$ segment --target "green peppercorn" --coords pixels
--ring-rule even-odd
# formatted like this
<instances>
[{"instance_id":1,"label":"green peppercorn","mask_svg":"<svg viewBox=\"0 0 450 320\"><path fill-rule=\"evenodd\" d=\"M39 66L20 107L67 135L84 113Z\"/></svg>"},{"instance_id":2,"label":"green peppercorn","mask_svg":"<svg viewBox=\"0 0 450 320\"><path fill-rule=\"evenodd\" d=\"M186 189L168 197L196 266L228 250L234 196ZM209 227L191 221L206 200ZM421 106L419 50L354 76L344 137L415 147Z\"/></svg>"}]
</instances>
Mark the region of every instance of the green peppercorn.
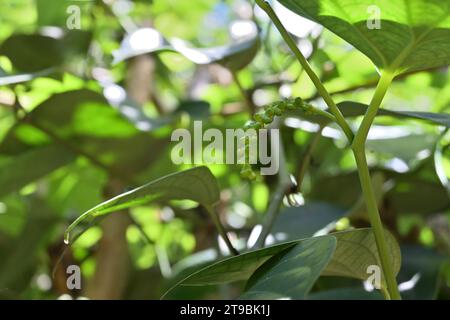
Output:
<instances>
[{"instance_id":1,"label":"green peppercorn","mask_svg":"<svg viewBox=\"0 0 450 320\"><path fill-rule=\"evenodd\" d=\"M286 110L287 106L287 102L286 101L282 101L278 103L277 104L278 109L282 111L282 112Z\"/></svg>"},{"instance_id":2,"label":"green peppercorn","mask_svg":"<svg viewBox=\"0 0 450 320\"><path fill-rule=\"evenodd\" d=\"M296 109L296 105L295 105L294 101L291 100L287 102L286 107L289 110L294 110Z\"/></svg>"},{"instance_id":3,"label":"green peppercorn","mask_svg":"<svg viewBox=\"0 0 450 320\"><path fill-rule=\"evenodd\" d=\"M283 111L279 108L275 108L277 109L274 109L274 114L277 116L281 116L283 115Z\"/></svg>"},{"instance_id":4,"label":"green peppercorn","mask_svg":"<svg viewBox=\"0 0 450 320\"><path fill-rule=\"evenodd\" d=\"M265 123L263 121L263 115L265 114L261 113L256 113L254 116L254 120L260 124L261 124Z\"/></svg>"},{"instance_id":5,"label":"green peppercorn","mask_svg":"<svg viewBox=\"0 0 450 320\"><path fill-rule=\"evenodd\" d=\"M252 121L247 122L244 127L245 130L252 129L258 129L259 124L255 121L251 120Z\"/></svg>"},{"instance_id":6,"label":"green peppercorn","mask_svg":"<svg viewBox=\"0 0 450 320\"><path fill-rule=\"evenodd\" d=\"M275 108L272 106L270 106L265 109L265 114L268 116L274 116L275 114Z\"/></svg>"},{"instance_id":7,"label":"green peppercorn","mask_svg":"<svg viewBox=\"0 0 450 320\"><path fill-rule=\"evenodd\" d=\"M304 107L304 103L302 99L299 97L298 97L294 99L294 104L296 108L300 109Z\"/></svg>"},{"instance_id":8,"label":"green peppercorn","mask_svg":"<svg viewBox=\"0 0 450 320\"><path fill-rule=\"evenodd\" d=\"M274 117L274 115L270 115L264 114L262 116L262 120L264 124L269 124L273 121Z\"/></svg>"}]
</instances>

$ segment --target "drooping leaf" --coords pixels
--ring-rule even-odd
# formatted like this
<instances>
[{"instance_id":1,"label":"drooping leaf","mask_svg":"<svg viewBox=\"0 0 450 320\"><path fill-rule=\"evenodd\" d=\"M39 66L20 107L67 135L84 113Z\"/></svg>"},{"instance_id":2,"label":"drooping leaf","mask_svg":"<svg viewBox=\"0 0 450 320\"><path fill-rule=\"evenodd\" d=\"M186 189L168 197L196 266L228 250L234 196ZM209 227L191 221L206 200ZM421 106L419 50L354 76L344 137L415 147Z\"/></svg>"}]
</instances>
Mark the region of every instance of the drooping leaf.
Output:
<instances>
[{"instance_id":1,"label":"drooping leaf","mask_svg":"<svg viewBox=\"0 0 450 320\"><path fill-rule=\"evenodd\" d=\"M237 70L241 69L251 62L255 56L259 48L259 36L257 32L251 36L242 40L223 46L207 48L195 48L188 42L180 39L168 40L163 37L158 31L152 28L142 28L126 36L122 42L120 48L113 53L114 57L114 62L117 63L136 56L148 53L168 51L176 52L182 55L193 63L202 65L216 63L220 64L232 70Z\"/></svg>"},{"instance_id":2,"label":"drooping leaf","mask_svg":"<svg viewBox=\"0 0 450 320\"><path fill-rule=\"evenodd\" d=\"M414 120L423 121L432 125L444 126L445 127L450 127L450 115L445 113L426 112L414 111L392 111L384 108L380 108L377 113L376 117L390 117L398 119ZM346 118L350 118L362 116L366 113L368 107L366 104L350 101L346 101L336 104L344 116ZM330 123L330 119L321 115L311 115L301 111L296 111L291 114L302 119L323 125Z\"/></svg>"},{"instance_id":3,"label":"drooping leaf","mask_svg":"<svg viewBox=\"0 0 450 320\"><path fill-rule=\"evenodd\" d=\"M293 247L276 255L262 265L248 280L246 292L239 299L270 299L277 298L300 299L305 298L320 275L331 259L336 246L336 238L332 236L324 236L303 240Z\"/></svg>"},{"instance_id":4,"label":"drooping leaf","mask_svg":"<svg viewBox=\"0 0 450 320\"><path fill-rule=\"evenodd\" d=\"M299 241L292 241L249 252L243 253L234 257L227 258L202 269L192 274L176 285L179 286L195 286L220 284L244 280L248 279L254 271L258 269L261 265L272 257L281 252L296 245Z\"/></svg>"},{"instance_id":5,"label":"drooping leaf","mask_svg":"<svg viewBox=\"0 0 450 320\"><path fill-rule=\"evenodd\" d=\"M432 124L441 125L441 126L450 127L450 114L442 113L423 112L409 111L393 111L385 109L379 109L376 116L385 116L392 117L400 119L411 119L422 120ZM364 104L356 102L349 101L345 101L338 104L339 108L345 117L352 117L361 116L365 114L367 110L368 106Z\"/></svg>"},{"instance_id":6,"label":"drooping leaf","mask_svg":"<svg viewBox=\"0 0 450 320\"><path fill-rule=\"evenodd\" d=\"M157 201L180 200L190 200L195 201L207 208L212 208L219 200L219 189L215 178L207 167L202 166L179 172L166 176L135 189L117 196L107 201L96 206L83 214L66 229L66 240L69 241L74 238L70 233L76 226L83 222L91 222L97 217L113 212L136 206L142 205Z\"/></svg>"},{"instance_id":7,"label":"drooping leaf","mask_svg":"<svg viewBox=\"0 0 450 320\"><path fill-rule=\"evenodd\" d=\"M336 249L332 259L324 271L322 275L331 276L341 276L355 278L362 280L367 280L370 275L368 272L368 266L379 266L381 271L381 266L374 235L371 229L354 229L356 230L344 231L331 234L336 237L337 241ZM400 269L401 263L401 256L400 249L394 237L386 230L385 236L390 256L394 274L397 275Z\"/></svg>"},{"instance_id":8,"label":"drooping leaf","mask_svg":"<svg viewBox=\"0 0 450 320\"><path fill-rule=\"evenodd\" d=\"M62 146L54 144L30 150L8 160L0 165L0 197L4 196L14 191L16 191L30 183L71 162L77 157Z\"/></svg>"},{"instance_id":9,"label":"drooping leaf","mask_svg":"<svg viewBox=\"0 0 450 320\"><path fill-rule=\"evenodd\" d=\"M450 59L450 2L446 0L352 0L279 0L279 2L297 14L321 24L348 42L371 59L373 63L381 69L390 69L403 72L449 65Z\"/></svg>"}]
</instances>

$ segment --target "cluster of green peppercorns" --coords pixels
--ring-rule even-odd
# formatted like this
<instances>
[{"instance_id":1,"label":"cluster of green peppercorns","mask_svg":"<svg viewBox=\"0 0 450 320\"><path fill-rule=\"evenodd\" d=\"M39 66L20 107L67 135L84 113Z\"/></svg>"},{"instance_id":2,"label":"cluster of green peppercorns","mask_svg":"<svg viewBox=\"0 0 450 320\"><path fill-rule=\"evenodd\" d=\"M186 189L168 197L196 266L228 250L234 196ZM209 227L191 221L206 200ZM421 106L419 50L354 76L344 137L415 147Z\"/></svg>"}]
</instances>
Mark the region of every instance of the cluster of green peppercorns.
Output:
<instances>
[{"instance_id":1,"label":"cluster of green peppercorns","mask_svg":"<svg viewBox=\"0 0 450 320\"><path fill-rule=\"evenodd\" d=\"M305 104L301 98L298 97L293 99L288 99L274 102L264 107L264 110L255 114L253 117L254 120L250 121L246 124L244 128L245 130L252 129L258 130L263 128L273 122L275 116L279 116L283 115L285 111L290 110L302 110L308 113L313 113L313 107L307 104ZM245 146L245 154L246 160L240 173L242 178L250 180L256 179L256 175L248 161L249 156L248 153L249 143L246 139Z\"/></svg>"}]
</instances>

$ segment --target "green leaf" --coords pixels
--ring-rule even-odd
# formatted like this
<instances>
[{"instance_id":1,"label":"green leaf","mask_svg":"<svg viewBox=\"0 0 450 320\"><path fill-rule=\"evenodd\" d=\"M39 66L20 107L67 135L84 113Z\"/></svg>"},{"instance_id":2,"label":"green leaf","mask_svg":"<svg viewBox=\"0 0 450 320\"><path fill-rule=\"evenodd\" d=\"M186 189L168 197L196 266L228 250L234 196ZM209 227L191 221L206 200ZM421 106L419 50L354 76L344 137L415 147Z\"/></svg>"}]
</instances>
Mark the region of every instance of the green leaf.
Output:
<instances>
[{"instance_id":1,"label":"green leaf","mask_svg":"<svg viewBox=\"0 0 450 320\"><path fill-rule=\"evenodd\" d=\"M204 268L192 274L177 284L176 286L192 286L211 285L227 283L243 280L247 280L262 264L277 254L296 245L300 241L292 241L249 252L243 253L234 257L227 258Z\"/></svg>"},{"instance_id":2,"label":"green leaf","mask_svg":"<svg viewBox=\"0 0 450 320\"><path fill-rule=\"evenodd\" d=\"M36 6L38 17L37 21L38 25L43 26L66 26L66 22L68 17L67 11L70 4L66 3L62 1L55 2L50 0L36 0Z\"/></svg>"},{"instance_id":3,"label":"green leaf","mask_svg":"<svg viewBox=\"0 0 450 320\"><path fill-rule=\"evenodd\" d=\"M279 0L279 2L297 14L321 24L348 42L371 59L375 65L382 69L390 69L394 71L404 72L448 65L450 61L450 5L449 0L351 0ZM380 15L380 28L369 28L368 26L376 16L377 11Z\"/></svg>"},{"instance_id":4,"label":"green leaf","mask_svg":"<svg viewBox=\"0 0 450 320\"><path fill-rule=\"evenodd\" d=\"M142 132L138 126L145 122L143 118L135 119L137 123L132 123L132 119L128 120L121 112L121 107L114 108L108 104L106 100L101 94L84 89L55 94L33 109L27 117L31 124L25 121L18 122L8 132L0 145L0 152L9 155L18 154L39 146L48 145L52 139L33 125L37 125L48 131L68 145L94 157L103 164L125 176L132 176L147 168L149 164L159 158L161 154L157 152L149 152L149 150L163 150L170 143L167 139L152 136L150 132ZM145 123L152 131L164 125L163 121L155 121L151 119Z\"/></svg>"},{"instance_id":5,"label":"green leaf","mask_svg":"<svg viewBox=\"0 0 450 320\"><path fill-rule=\"evenodd\" d=\"M63 147L59 145L50 145L30 150L18 155L8 160L0 165L0 172L2 173L0 176L0 198L14 191L20 190L21 188L34 181L71 162L77 157L74 154L69 152Z\"/></svg>"},{"instance_id":6,"label":"green leaf","mask_svg":"<svg viewBox=\"0 0 450 320\"><path fill-rule=\"evenodd\" d=\"M365 280L370 276L367 272L368 267L374 265L381 266L374 236L372 229L358 229L354 230L333 233L337 240L337 244L335 252L331 261L322 274L328 276L341 276ZM401 264L401 256L400 249L394 237L386 230L385 235L392 264L395 275L399 272Z\"/></svg>"},{"instance_id":7,"label":"green leaf","mask_svg":"<svg viewBox=\"0 0 450 320\"><path fill-rule=\"evenodd\" d=\"M166 176L135 189L117 196L107 201L96 206L83 214L67 228L65 238L67 242L74 238L69 234L76 226L83 222L87 222L91 223L97 217L105 215L109 213L122 210L128 208L142 205L157 201L180 200L194 200L208 209L212 208L219 200L219 189L215 178L207 167L201 166Z\"/></svg>"},{"instance_id":8,"label":"green leaf","mask_svg":"<svg viewBox=\"0 0 450 320\"><path fill-rule=\"evenodd\" d=\"M437 140L436 136L429 134L413 134L405 130L404 135L399 137L380 138L374 139L368 139L367 144L367 148L378 153L393 156L402 159L408 164L419 159L420 152L423 151L431 152Z\"/></svg>"},{"instance_id":9,"label":"green leaf","mask_svg":"<svg viewBox=\"0 0 450 320\"><path fill-rule=\"evenodd\" d=\"M423 112L407 111L393 111L385 109L379 109L376 116L387 116L402 119L413 119L426 121L430 123L430 124L441 125L446 127L450 127L450 114L440 113ZM345 101L338 104L339 108L345 117L352 117L361 116L365 114L367 110L368 106L365 104L354 102L349 101Z\"/></svg>"},{"instance_id":10,"label":"green leaf","mask_svg":"<svg viewBox=\"0 0 450 320\"><path fill-rule=\"evenodd\" d=\"M50 233L57 224L58 220L52 210L40 199L33 197L26 202L28 209L27 221L19 237L7 242L6 252L0 252L2 259L0 266L0 289L6 289L14 293L28 289L32 278L36 273L39 265L38 260L38 254L45 254L45 251L51 239Z\"/></svg>"},{"instance_id":11,"label":"green leaf","mask_svg":"<svg viewBox=\"0 0 450 320\"><path fill-rule=\"evenodd\" d=\"M304 240L293 247L276 255L265 263L252 275L247 284L247 291L239 298L244 299L270 299L277 298L300 299L304 299L329 262L336 247L336 238L332 236L323 236Z\"/></svg>"},{"instance_id":12,"label":"green leaf","mask_svg":"<svg viewBox=\"0 0 450 320\"><path fill-rule=\"evenodd\" d=\"M0 55L5 55L10 59L16 69L22 72L37 72L54 67L58 67L65 63L71 58L76 55L81 55L87 52L91 39L91 33L78 30L70 30L61 38L54 38L38 34L17 34L13 35L4 41L0 47Z\"/></svg>"},{"instance_id":13,"label":"green leaf","mask_svg":"<svg viewBox=\"0 0 450 320\"><path fill-rule=\"evenodd\" d=\"M193 63L202 65L207 64L217 63L232 70L238 70L243 68L251 62L259 50L259 34L257 33L245 39L222 46L207 48L195 48L187 41L176 39L170 41L166 39L156 30L152 28L143 28L133 32L124 38L119 49L113 52L114 58L114 62L117 63L136 56L149 53L169 51L176 52L182 55Z\"/></svg>"},{"instance_id":14,"label":"green leaf","mask_svg":"<svg viewBox=\"0 0 450 320\"><path fill-rule=\"evenodd\" d=\"M362 288L340 288L336 289L329 290L316 292L312 294L308 295L308 300L384 300L383 296L379 291L375 290L371 292L366 291Z\"/></svg>"}]
</instances>

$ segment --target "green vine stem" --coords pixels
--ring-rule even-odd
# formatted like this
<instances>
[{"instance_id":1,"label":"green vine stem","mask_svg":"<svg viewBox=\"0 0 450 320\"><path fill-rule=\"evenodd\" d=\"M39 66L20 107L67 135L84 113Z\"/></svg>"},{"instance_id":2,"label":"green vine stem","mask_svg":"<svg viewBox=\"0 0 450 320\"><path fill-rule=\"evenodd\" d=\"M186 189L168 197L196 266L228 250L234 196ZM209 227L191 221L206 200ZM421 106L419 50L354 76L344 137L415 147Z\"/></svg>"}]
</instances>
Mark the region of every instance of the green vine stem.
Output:
<instances>
[{"instance_id":1,"label":"green vine stem","mask_svg":"<svg viewBox=\"0 0 450 320\"><path fill-rule=\"evenodd\" d=\"M378 203L372 186L371 179L366 157L365 149L365 145L369 131L383 99L395 75L393 72L386 70L382 74L368 109L365 115L352 144L352 148L358 170L361 185L371 225L373 229L383 271L386 280L388 292L390 297L397 300L401 299L396 280L392 267L391 261L378 208Z\"/></svg>"},{"instance_id":2,"label":"green vine stem","mask_svg":"<svg viewBox=\"0 0 450 320\"><path fill-rule=\"evenodd\" d=\"M381 266L386 280L388 295L385 295L386 298L401 299L392 266L381 220L375 195L372 188L371 179L365 152L365 145L368 133L384 97L396 73L387 70L383 72L376 89L375 93L356 135L355 137L347 122L322 83L298 48L294 41L284 27L269 3L265 0L256 0L256 3L266 12L281 34L284 40L296 57L314 84L319 94L327 104L337 123L343 130L351 146L357 165L362 190L366 204L371 224L373 229L380 258Z\"/></svg>"},{"instance_id":3,"label":"green vine stem","mask_svg":"<svg viewBox=\"0 0 450 320\"><path fill-rule=\"evenodd\" d=\"M337 124L341 127L349 142L353 141L354 134L344 117L336 105L326 89L306 59L301 52L292 38L284 27L276 14L270 5L266 0L255 0L259 7L265 11L277 28L284 40L296 57L315 86L320 95L324 100L336 119Z\"/></svg>"}]
</instances>

